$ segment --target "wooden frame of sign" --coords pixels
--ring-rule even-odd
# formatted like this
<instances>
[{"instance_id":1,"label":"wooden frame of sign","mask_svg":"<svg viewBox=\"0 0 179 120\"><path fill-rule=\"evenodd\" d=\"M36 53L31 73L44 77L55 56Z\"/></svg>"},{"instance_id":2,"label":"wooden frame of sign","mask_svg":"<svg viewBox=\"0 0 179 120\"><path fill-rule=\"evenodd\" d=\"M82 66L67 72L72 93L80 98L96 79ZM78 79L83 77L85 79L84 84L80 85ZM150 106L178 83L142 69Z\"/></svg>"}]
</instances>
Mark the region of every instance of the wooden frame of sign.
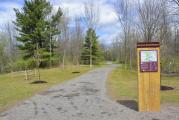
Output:
<instances>
[{"instance_id":1,"label":"wooden frame of sign","mask_svg":"<svg viewBox=\"0 0 179 120\"><path fill-rule=\"evenodd\" d=\"M160 47L159 42L139 42L141 43L137 43L137 59L138 69L138 107L140 112L156 112L160 111Z\"/></svg>"}]
</instances>

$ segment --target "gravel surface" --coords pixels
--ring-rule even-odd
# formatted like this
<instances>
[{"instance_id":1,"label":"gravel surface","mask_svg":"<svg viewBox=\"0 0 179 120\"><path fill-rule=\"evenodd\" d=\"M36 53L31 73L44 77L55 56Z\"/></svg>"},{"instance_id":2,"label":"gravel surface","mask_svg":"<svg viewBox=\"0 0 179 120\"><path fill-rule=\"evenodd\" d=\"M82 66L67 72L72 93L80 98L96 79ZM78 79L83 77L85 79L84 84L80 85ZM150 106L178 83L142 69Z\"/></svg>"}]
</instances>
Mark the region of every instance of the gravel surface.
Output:
<instances>
[{"instance_id":1,"label":"gravel surface","mask_svg":"<svg viewBox=\"0 0 179 120\"><path fill-rule=\"evenodd\" d=\"M30 99L25 101L13 108L0 114L0 120L179 120L179 107L175 106L167 106L163 107L162 111L158 113L140 113L136 111L135 106L132 101L124 101L116 102L109 99L106 95L106 91L105 87L106 85L106 81L108 73L116 67L115 65L110 65L110 66L99 68L81 76L63 84L54 87L48 90L36 95ZM125 104L126 102L130 102L132 104Z\"/></svg>"}]
</instances>

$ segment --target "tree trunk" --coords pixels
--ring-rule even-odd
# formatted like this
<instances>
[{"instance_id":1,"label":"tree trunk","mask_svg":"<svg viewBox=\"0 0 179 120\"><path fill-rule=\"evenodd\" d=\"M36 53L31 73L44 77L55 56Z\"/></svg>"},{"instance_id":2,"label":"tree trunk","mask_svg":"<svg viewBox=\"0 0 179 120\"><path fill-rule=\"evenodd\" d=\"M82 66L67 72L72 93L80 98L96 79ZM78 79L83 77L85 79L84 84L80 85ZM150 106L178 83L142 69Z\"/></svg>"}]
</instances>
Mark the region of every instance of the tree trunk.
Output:
<instances>
[{"instance_id":1,"label":"tree trunk","mask_svg":"<svg viewBox=\"0 0 179 120\"><path fill-rule=\"evenodd\" d=\"M132 69L132 56L133 58L132 54L132 50L130 48L130 69L132 72L133 67Z\"/></svg>"},{"instance_id":2,"label":"tree trunk","mask_svg":"<svg viewBox=\"0 0 179 120\"><path fill-rule=\"evenodd\" d=\"M92 34L91 32L90 39L90 68L92 68L93 61L92 58L92 45L93 47L92 40Z\"/></svg>"},{"instance_id":3,"label":"tree trunk","mask_svg":"<svg viewBox=\"0 0 179 120\"><path fill-rule=\"evenodd\" d=\"M64 49L63 58L63 63L62 67L64 70L65 66L65 61L66 51Z\"/></svg>"},{"instance_id":4,"label":"tree trunk","mask_svg":"<svg viewBox=\"0 0 179 120\"><path fill-rule=\"evenodd\" d=\"M90 68L92 68L92 44L91 42L90 49Z\"/></svg>"},{"instance_id":5,"label":"tree trunk","mask_svg":"<svg viewBox=\"0 0 179 120\"><path fill-rule=\"evenodd\" d=\"M52 55L52 42L51 33L51 29L50 32L50 69L52 66L52 57L51 59Z\"/></svg>"},{"instance_id":6,"label":"tree trunk","mask_svg":"<svg viewBox=\"0 0 179 120\"><path fill-rule=\"evenodd\" d=\"M38 75L38 80L40 81L41 78L40 73L40 68L39 70L40 64L40 57L39 59L40 55L38 50L39 50L38 42L37 44L37 50L36 55L37 53L36 57L38 57L36 59L37 63Z\"/></svg>"},{"instance_id":7,"label":"tree trunk","mask_svg":"<svg viewBox=\"0 0 179 120\"><path fill-rule=\"evenodd\" d=\"M26 68L25 71L25 80L28 80L28 72Z\"/></svg>"}]
</instances>

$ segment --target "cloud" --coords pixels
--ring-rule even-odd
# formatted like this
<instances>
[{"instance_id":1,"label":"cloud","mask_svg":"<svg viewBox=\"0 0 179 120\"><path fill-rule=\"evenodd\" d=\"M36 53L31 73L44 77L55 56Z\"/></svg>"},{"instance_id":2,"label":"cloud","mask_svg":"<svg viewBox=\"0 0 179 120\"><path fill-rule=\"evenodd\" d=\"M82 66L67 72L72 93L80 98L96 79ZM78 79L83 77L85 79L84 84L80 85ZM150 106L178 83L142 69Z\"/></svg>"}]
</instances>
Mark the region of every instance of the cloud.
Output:
<instances>
[{"instance_id":1,"label":"cloud","mask_svg":"<svg viewBox=\"0 0 179 120\"><path fill-rule=\"evenodd\" d=\"M117 15L112 6L105 4L104 3L101 7L101 11L100 9L101 13L100 22L101 25L105 25L109 24L116 23L118 22L118 18Z\"/></svg>"},{"instance_id":2,"label":"cloud","mask_svg":"<svg viewBox=\"0 0 179 120\"><path fill-rule=\"evenodd\" d=\"M4 25L8 22L12 22L10 21L15 20L15 13L13 9L15 8L19 8L22 6L20 4L13 2L2 2L4 3L0 3L0 29L3 29Z\"/></svg>"},{"instance_id":3,"label":"cloud","mask_svg":"<svg viewBox=\"0 0 179 120\"><path fill-rule=\"evenodd\" d=\"M83 3L62 3L60 7L62 7L63 10L68 13L68 14L71 18L82 17L84 13L84 10Z\"/></svg>"},{"instance_id":4,"label":"cloud","mask_svg":"<svg viewBox=\"0 0 179 120\"><path fill-rule=\"evenodd\" d=\"M120 29L120 24L119 23L115 23L113 24L109 24L100 28L98 31L99 37L100 42L104 42L106 44L110 44L114 38L118 35L119 35Z\"/></svg>"},{"instance_id":5,"label":"cloud","mask_svg":"<svg viewBox=\"0 0 179 120\"><path fill-rule=\"evenodd\" d=\"M56 10L59 6L72 18L80 17L84 17L84 3L86 3L89 1L87 0L73 0L75 1L68 0L64 0L60 1L56 0L53 0L52 3L54 6ZM102 25L110 24L116 22L117 22L117 16L113 8L110 4L107 4L106 0L98 0L100 1L95 1L99 6L100 11L100 15L99 18L100 16L99 24Z\"/></svg>"},{"instance_id":6,"label":"cloud","mask_svg":"<svg viewBox=\"0 0 179 120\"><path fill-rule=\"evenodd\" d=\"M94 2L98 4L100 9L100 14L99 27L97 30L98 35L100 35L100 39L101 41L104 40L108 42L109 41L119 32L119 25L117 15L110 0L100 0L96 1L94 0ZM54 9L54 11L57 11L58 7L60 6L64 12L66 12L69 17L72 18L71 20L75 18L80 18L78 17L84 18L84 3L87 3L91 1L92 0L47 0L53 5ZM9 0L5 2L1 2L0 0L0 29L2 30L5 24L10 21L15 20L15 14L13 10L13 8L18 8L19 10L22 6L23 0ZM70 24L73 28L74 23L70 23ZM83 24L85 24L84 22Z\"/></svg>"},{"instance_id":7,"label":"cloud","mask_svg":"<svg viewBox=\"0 0 179 120\"><path fill-rule=\"evenodd\" d=\"M114 32L110 34L111 33L102 34L99 39L99 42L106 44L111 44L114 39L117 35L118 35L120 34L116 31Z\"/></svg>"},{"instance_id":8,"label":"cloud","mask_svg":"<svg viewBox=\"0 0 179 120\"><path fill-rule=\"evenodd\" d=\"M99 5L100 13L99 26L97 30L97 34L101 37L99 37L100 41L102 41L108 44L109 43L111 42L114 37L115 36L117 35L120 29L117 15L113 7L113 4L110 4L109 1L105 0L99 0L94 2ZM52 3L57 11L57 9L60 6L64 12L66 12L69 17L72 18L72 19L77 17L77 18L81 17L83 18L85 13L84 12L84 3L86 3L90 0L72 0L74 1L68 0L60 0L62 1L57 0L53 0ZM72 24L73 26L73 23Z\"/></svg>"}]
</instances>

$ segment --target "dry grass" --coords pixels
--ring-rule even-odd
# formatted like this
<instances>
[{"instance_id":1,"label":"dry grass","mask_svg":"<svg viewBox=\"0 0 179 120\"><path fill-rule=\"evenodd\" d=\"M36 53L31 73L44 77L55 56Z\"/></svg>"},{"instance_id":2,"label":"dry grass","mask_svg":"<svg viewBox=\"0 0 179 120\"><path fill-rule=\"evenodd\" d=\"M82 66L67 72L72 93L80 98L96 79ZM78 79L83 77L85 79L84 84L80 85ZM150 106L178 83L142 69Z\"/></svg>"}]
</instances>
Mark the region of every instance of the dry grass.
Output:
<instances>
[{"instance_id":1,"label":"dry grass","mask_svg":"<svg viewBox=\"0 0 179 120\"><path fill-rule=\"evenodd\" d=\"M26 99L37 93L54 85L59 84L78 76L90 70L89 66L85 66L77 67L73 66L69 66L63 70L59 68L47 69L41 70L41 79L48 82L49 83L41 84L30 84L35 80L37 80L37 77L32 77L32 80L24 80L24 76L22 75L17 75L15 76L10 73L11 74L6 74L0 75L0 109L1 111L6 108L15 104L20 101L24 99ZM21 73L16 73L19 74Z\"/></svg>"}]
</instances>

